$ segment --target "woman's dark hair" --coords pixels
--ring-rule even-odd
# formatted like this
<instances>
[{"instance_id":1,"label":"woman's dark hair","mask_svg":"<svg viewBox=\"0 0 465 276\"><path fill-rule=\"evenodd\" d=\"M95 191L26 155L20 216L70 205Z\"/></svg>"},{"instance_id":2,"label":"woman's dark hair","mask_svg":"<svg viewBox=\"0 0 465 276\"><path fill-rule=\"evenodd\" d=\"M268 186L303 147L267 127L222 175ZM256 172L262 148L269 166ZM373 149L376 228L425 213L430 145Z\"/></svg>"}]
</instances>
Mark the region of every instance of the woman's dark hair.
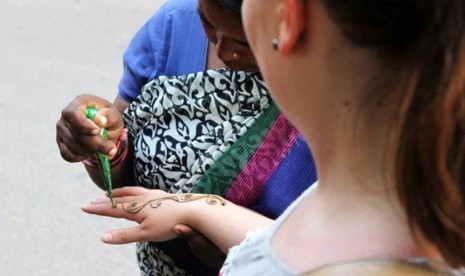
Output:
<instances>
[{"instance_id":1,"label":"woman's dark hair","mask_svg":"<svg viewBox=\"0 0 465 276\"><path fill-rule=\"evenodd\" d=\"M465 0L321 0L331 16L351 43L371 49L399 74L397 80L403 80L404 88L399 113L402 122L398 127L396 162L397 193L406 213L412 232L420 238L424 238L438 249L447 263L454 268L465 267Z\"/></svg>"},{"instance_id":2,"label":"woman's dark hair","mask_svg":"<svg viewBox=\"0 0 465 276\"><path fill-rule=\"evenodd\" d=\"M229 10L240 14L241 12L242 0L220 0L220 2L221 6L225 8L227 10Z\"/></svg>"}]
</instances>

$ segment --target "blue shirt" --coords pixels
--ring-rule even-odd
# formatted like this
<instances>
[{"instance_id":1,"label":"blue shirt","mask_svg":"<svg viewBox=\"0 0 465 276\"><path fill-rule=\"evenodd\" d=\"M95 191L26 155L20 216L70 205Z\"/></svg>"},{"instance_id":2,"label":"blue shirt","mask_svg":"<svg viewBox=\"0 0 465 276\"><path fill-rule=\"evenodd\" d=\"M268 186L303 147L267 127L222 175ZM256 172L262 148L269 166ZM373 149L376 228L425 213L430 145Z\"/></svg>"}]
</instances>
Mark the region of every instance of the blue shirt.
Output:
<instances>
[{"instance_id":1,"label":"blue shirt","mask_svg":"<svg viewBox=\"0 0 465 276\"><path fill-rule=\"evenodd\" d=\"M142 87L148 82L160 76L174 77L204 71L206 67L208 44L197 9L198 0L168 0L141 28L132 40L124 55L124 73L119 85L119 98L129 103L140 95ZM301 136L296 142L289 153L274 173L265 187L261 196L251 208L271 218L275 218L281 214L293 200L299 196L317 177L311 154L304 140Z\"/></svg>"},{"instance_id":2,"label":"blue shirt","mask_svg":"<svg viewBox=\"0 0 465 276\"><path fill-rule=\"evenodd\" d=\"M132 40L123 57L124 67L123 75L119 85L118 97L129 103L140 95L142 87L148 82L161 76L175 77L206 70L208 43L197 10L198 0L168 0L141 28ZM274 219L316 179L316 174L309 150L302 138L299 138L289 153L268 181L261 196L251 208ZM217 274L215 270L211 271L207 268L200 265L193 259L187 257L177 263L194 274L202 275Z\"/></svg>"},{"instance_id":3,"label":"blue shirt","mask_svg":"<svg viewBox=\"0 0 465 276\"><path fill-rule=\"evenodd\" d=\"M124 69L122 78L119 84L119 98L129 103L133 101L140 93L143 86L148 82L160 76L180 76L205 70L207 57L208 41L205 35L197 10L197 0L169 0L144 24L132 40L123 57Z\"/></svg>"}]
</instances>

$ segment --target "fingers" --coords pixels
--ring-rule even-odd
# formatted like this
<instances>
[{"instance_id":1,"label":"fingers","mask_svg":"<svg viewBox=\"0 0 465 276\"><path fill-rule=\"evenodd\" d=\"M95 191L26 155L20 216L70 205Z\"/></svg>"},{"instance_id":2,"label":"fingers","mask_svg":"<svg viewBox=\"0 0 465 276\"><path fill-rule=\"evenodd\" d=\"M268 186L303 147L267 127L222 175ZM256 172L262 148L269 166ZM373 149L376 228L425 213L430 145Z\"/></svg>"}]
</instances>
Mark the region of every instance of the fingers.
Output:
<instances>
[{"instance_id":1,"label":"fingers","mask_svg":"<svg viewBox=\"0 0 465 276\"><path fill-rule=\"evenodd\" d=\"M76 133L91 135L98 135L101 128L91 120L87 119L86 115L86 107L93 106L99 109L107 108L112 105L106 100L102 98L96 96L90 95L80 95L73 100L62 112L60 120L61 120L68 126L72 127Z\"/></svg>"},{"instance_id":2,"label":"fingers","mask_svg":"<svg viewBox=\"0 0 465 276\"><path fill-rule=\"evenodd\" d=\"M141 218L129 212L124 209L131 204L136 203L141 200L141 198L149 192L152 192L147 189L140 187L124 187L113 190L113 198L115 206L113 206L108 198L96 199L93 200L88 204L81 206L81 209L85 212L91 214L103 216L107 216L117 218L123 218L134 221L137 221Z\"/></svg>"},{"instance_id":3,"label":"fingers","mask_svg":"<svg viewBox=\"0 0 465 276\"><path fill-rule=\"evenodd\" d=\"M60 151L61 156L68 162L78 162L83 160L92 153L89 149L81 146L81 143L76 140L73 136L70 130L66 125L66 123L62 120L58 120L56 127L56 141Z\"/></svg>"},{"instance_id":4,"label":"fingers","mask_svg":"<svg viewBox=\"0 0 465 276\"><path fill-rule=\"evenodd\" d=\"M150 190L139 187L126 187L115 189L113 198L115 205L114 207L108 198L94 200L80 208L85 212L91 214L116 218L123 218L138 223L139 226L132 228L110 231L106 233L102 236L102 241L108 243L115 244L128 243L136 241L164 241L172 239L176 237L173 226L179 223L176 214L176 209L170 209L170 206L177 206L172 204L167 203L158 208L161 205L152 205L153 201L162 198L169 193L159 190Z\"/></svg>"},{"instance_id":5,"label":"fingers","mask_svg":"<svg viewBox=\"0 0 465 276\"><path fill-rule=\"evenodd\" d=\"M124 126L120 112L115 108L111 108L111 103L101 98L90 95L80 95L73 101L62 111L61 116L56 125L56 139L62 158L69 162L76 162L81 161L96 152L108 154L116 152L116 142ZM100 110L95 122L86 118L85 111L88 106L94 106ZM102 127L108 127L108 141L103 139L100 135L100 131Z\"/></svg>"},{"instance_id":6,"label":"fingers","mask_svg":"<svg viewBox=\"0 0 465 276\"><path fill-rule=\"evenodd\" d=\"M97 199L92 201L88 204L81 206L81 210L89 214L108 217L117 218L123 218L128 220L137 222L141 222L142 218L140 215L131 213L125 210L129 204L135 202L135 197L126 197L122 198L114 199L114 206L109 199Z\"/></svg>"},{"instance_id":7,"label":"fingers","mask_svg":"<svg viewBox=\"0 0 465 276\"><path fill-rule=\"evenodd\" d=\"M121 114L118 109L114 108L105 108L100 110L99 111L95 117L95 121L98 126L102 128L104 127L110 132L123 129L124 125Z\"/></svg>"},{"instance_id":8,"label":"fingers","mask_svg":"<svg viewBox=\"0 0 465 276\"><path fill-rule=\"evenodd\" d=\"M86 106L81 105L77 105L74 103L72 103L62 110L60 121L62 121L62 125L71 129L75 132L80 134L91 135L95 135L99 134L100 130L99 126L91 120L87 118L85 114L85 110Z\"/></svg>"},{"instance_id":9,"label":"fingers","mask_svg":"<svg viewBox=\"0 0 465 276\"><path fill-rule=\"evenodd\" d=\"M126 186L126 187L115 189L113 191L113 196L114 198L118 197L135 196L143 195L149 191L145 188L140 187Z\"/></svg>"},{"instance_id":10,"label":"fingers","mask_svg":"<svg viewBox=\"0 0 465 276\"><path fill-rule=\"evenodd\" d=\"M102 128L106 128L108 142L100 143L98 151L104 153L108 154L112 159L117 152L116 144L117 144L119 139L122 139L121 134L123 133L124 125L121 114L116 108L106 108L99 111L94 118L97 125ZM124 137L125 140L128 137Z\"/></svg>"},{"instance_id":11,"label":"fingers","mask_svg":"<svg viewBox=\"0 0 465 276\"><path fill-rule=\"evenodd\" d=\"M116 147L114 142L105 140L99 135L91 135L79 133L76 133L73 126L63 126L62 122L57 123L57 135L56 137L58 146L60 150L60 153L64 159L70 162L74 162L81 161L85 158L94 153L99 152L103 153L108 154Z\"/></svg>"},{"instance_id":12,"label":"fingers","mask_svg":"<svg viewBox=\"0 0 465 276\"><path fill-rule=\"evenodd\" d=\"M141 241L146 241L147 239L142 228L139 226L134 226L134 227L123 229L109 231L105 233L101 236L101 241L108 244L124 244L136 242Z\"/></svg>"},{"instance_id":13,"label":"fingers","mask_svg":"<svg viewBox=\"0 0 465 276\"><path fill-rule=\"evenodd\" d=\"M73 102L77 105L85 107L84 108L84 113L86 108L90 106L96 107L99 111L101 109L110 107L112 104L108 101L107 100L97 96L89 94L83 94L78 96L77 96Z\"/></svg>"},{"instance_id":14,"label":"fingers","mask_svg":"<svg viewBox=\"0 0 465 276\"><path fill-rule=\"evenodd\" d=\"M173 232L181 238L187 241L195 257L211 267L220 268L224 262L225 258L225 254L212 242L200 233L185 225L179 224L173 227Z\"/></svg>"}]
</instances>

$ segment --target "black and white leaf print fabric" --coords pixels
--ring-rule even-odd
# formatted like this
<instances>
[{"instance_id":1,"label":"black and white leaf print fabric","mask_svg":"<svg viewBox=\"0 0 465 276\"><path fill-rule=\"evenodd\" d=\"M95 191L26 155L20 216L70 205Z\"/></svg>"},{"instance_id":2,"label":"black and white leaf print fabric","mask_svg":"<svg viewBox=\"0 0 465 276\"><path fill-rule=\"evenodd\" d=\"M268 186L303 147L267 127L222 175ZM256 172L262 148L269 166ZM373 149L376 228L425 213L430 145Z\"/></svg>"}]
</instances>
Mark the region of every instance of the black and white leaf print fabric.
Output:
<instances>
[{"instance_id":1,"label":"black and white leaf print fabric","mask_svg":"<svg viewBox=\"0 0 465 276\"><path fill-rule=\"evenodd\" d=\"M123 116L131 140L134 146L134 171L137 184L144 187L161 189L175 193L190 192L208 169L240 137L251 127L271 102L266 85L259 73L235 72L228 69L219 69L173 78L161 77L147 84L140 95L128 108ZM142 242L137 244L137 256L142 275L190 275L186 271L176 266L174 260L177 256L169 256L157 247L155 243Z\"/></svg>"}]
</instances>

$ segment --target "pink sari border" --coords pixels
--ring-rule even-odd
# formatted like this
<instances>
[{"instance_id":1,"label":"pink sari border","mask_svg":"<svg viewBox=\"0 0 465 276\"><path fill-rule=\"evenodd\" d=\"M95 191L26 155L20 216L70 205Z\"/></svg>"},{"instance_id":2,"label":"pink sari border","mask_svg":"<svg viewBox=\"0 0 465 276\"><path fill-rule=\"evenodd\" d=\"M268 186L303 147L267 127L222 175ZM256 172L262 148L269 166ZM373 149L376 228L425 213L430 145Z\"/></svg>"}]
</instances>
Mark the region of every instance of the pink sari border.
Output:
<instances>
[{"instance_id":1,"label":"pink sari border","mask_svg":"<svg viewBox=\"0 0 465 276\"><path fill-rule=\"evenodd\" d=\"M287 155L289 151L294 144L299 134L299 132L281 113L266 135L264 139L250 159L241 171L236 179L226 194L226 198L237 204L245 206L251 206L257 200L266 184L278 166Z\"/></svg>"}]
</instances>

